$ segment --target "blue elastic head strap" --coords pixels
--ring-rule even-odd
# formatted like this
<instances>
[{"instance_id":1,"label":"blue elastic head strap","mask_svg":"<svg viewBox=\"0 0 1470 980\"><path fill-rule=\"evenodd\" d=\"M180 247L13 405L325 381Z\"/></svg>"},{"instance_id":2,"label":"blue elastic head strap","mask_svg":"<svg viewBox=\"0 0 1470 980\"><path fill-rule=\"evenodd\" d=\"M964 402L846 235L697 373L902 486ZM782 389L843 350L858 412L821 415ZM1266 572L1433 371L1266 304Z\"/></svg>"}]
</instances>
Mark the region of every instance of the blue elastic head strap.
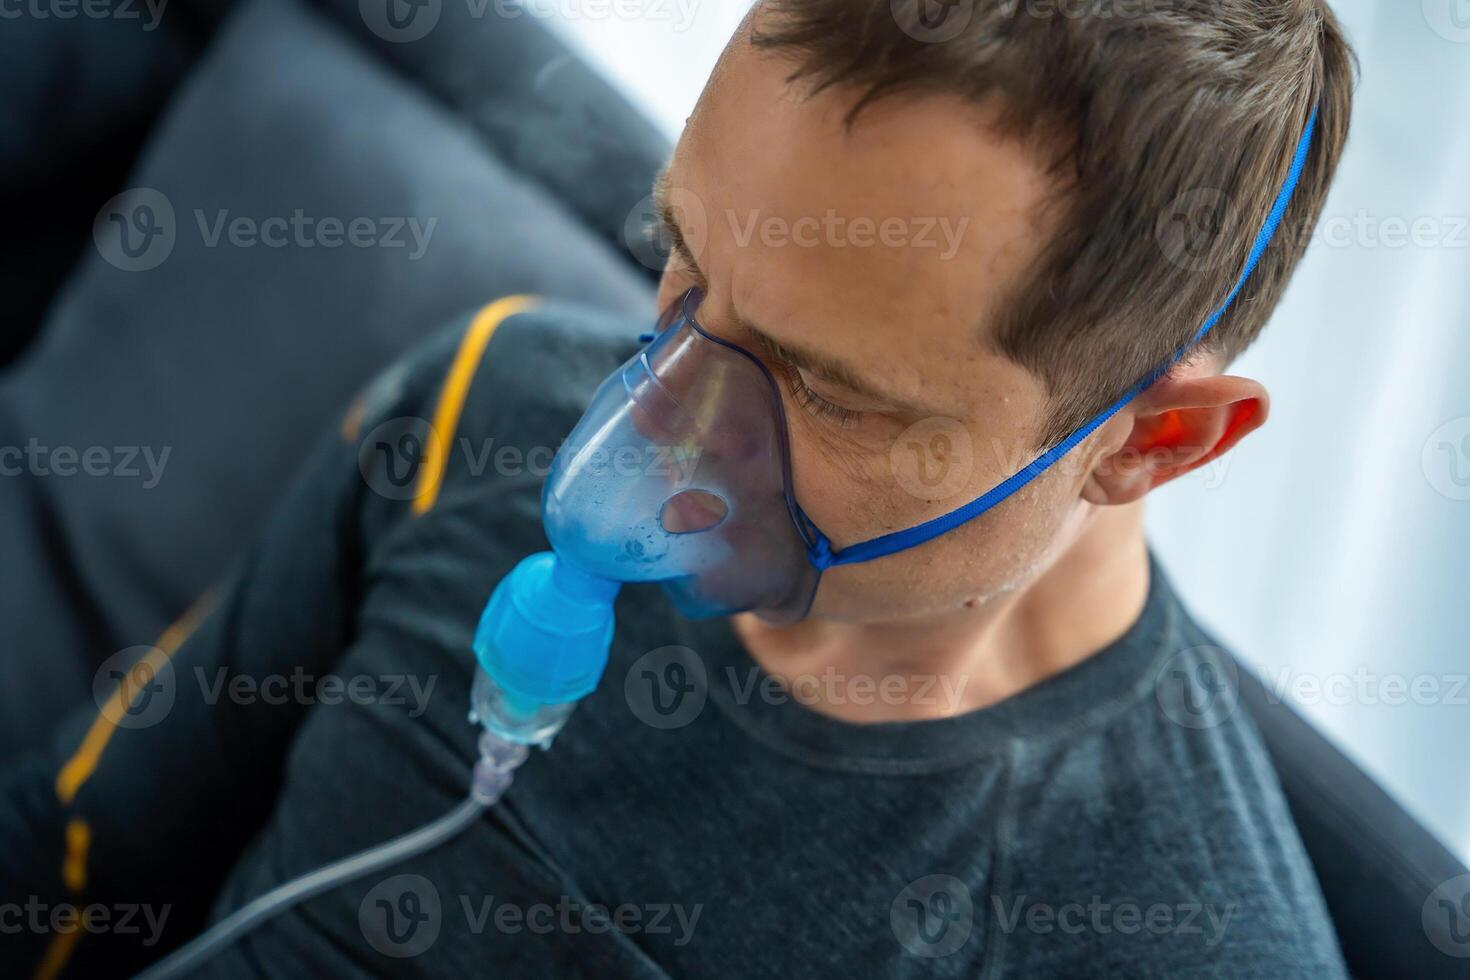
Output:
<instances>
[{"instance_id":1,"label":"blue elastic head strap","mask_svg":"<svg viewBox=\"0 0 1470 980\"><path fill-rule=\"evenodd\" d=\"M1266 219L1255 239L1240 276L1220 306L1204 322L1189 341L1179 347L1172 356L1106 408L1012 476L964 506L923 523L833 551L829 539L808 520L806 524L812 539L807 556L817 569L869 561L920 545L985 513L1031 482L1160 378L1205 338L1239 295L1276 232L1295 191L1311 146L1318 114L1314 106L1295 151L1291 167Z\"/></svg>"}]
</instances>

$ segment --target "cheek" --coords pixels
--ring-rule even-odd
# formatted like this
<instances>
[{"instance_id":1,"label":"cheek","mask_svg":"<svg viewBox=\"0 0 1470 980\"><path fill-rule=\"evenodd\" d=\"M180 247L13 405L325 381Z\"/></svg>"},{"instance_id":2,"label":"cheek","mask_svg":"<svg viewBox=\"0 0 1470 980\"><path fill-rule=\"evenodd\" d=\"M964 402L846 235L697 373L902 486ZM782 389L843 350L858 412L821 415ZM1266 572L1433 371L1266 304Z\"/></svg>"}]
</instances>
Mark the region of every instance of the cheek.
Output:
<instances>
[{"instance_id":1,"label":"cheek","mask_svg":"<svg viewBox=\"0 0 1470 980\"><path fill-rule=\"evenodd\" d=\"M793 404L783 393L791 452L794 488L800 506L817 526L839 548L890 530L899 511L892 500L893 481L888 469L887 454L850 445L843 438L819 430L825 423L811 419L801 407Z\"/></svg>"},{"instance_id":2,"label":"cheek","mask_svg":"<svg viewBox=\"0 0 1470 980\"><path fill-rule=\"evenodd\" d=\"M691 288L703 285L696 277L691 275L687 266L671 255L660 277L657 296L657 309L661 313Z\"/></svg>"},{"instance_id":3,"label":"cheek","mask_svg":"<svg viewBox=\"0 0 1470 980\"><path fill-rule=\"evenodd\" d=\"M802 422L798 416L790 421L797 488L804 508L839 547L897 530L913 527L969 504L1024 467L1037 453L1019 421L990 417L985 425L968 425L951 418L929 417L906 426L896 423L889 429L845 438L808 431L818 423ZM1066 480L1048 478L1021 490L1018 500L1034 500L1043 484L1050 495L1075 493ZM986 515L978 523L983 527L1006 517ZM964 537L968 532L957 529L948 535Z\"/></svg>"},{"instance_id":4,"label":"cheek","mask_svg":"<svg viewBox=\"0 0 1470 980\"><path fill-rule=\"evenodd\" d=\"M875 424L858 431L835 430L797 408L788 411L797 493L802 506L838 548L914 526L963 506L1009 474L998 472L989 460L977 458L975 435L953 419L931 418L912 424Z\"/></svg>"},{"instance_id":5,"label":"cheek","mask_svg":"<svg viewBox=\"0 0 1470 980\"><path fill-rule=\"evenodd\" d=\"M954 610L974 599L980 603L1000 598L1030 583L1044 571L1075 534L1068 517L1075 510L1068 505L1067 487L1054 485L1043 477L1042 485L1033 484L988 513L916 548L868 563L833 568L824 574L812 611L817 617L845 621L875 621Z\"/></svg>"},{"instance_id":6,"label":"cheek","mask_svg":"<svg viewBox=\"0 0 1470 980\"><path fill-rule=\"evenodd\" d=\"M657 311L663 311L689 287L682 281L685 277L679 275L671 269L666 268L660 280L657 296Z\"/></svg>"}]
</instances>

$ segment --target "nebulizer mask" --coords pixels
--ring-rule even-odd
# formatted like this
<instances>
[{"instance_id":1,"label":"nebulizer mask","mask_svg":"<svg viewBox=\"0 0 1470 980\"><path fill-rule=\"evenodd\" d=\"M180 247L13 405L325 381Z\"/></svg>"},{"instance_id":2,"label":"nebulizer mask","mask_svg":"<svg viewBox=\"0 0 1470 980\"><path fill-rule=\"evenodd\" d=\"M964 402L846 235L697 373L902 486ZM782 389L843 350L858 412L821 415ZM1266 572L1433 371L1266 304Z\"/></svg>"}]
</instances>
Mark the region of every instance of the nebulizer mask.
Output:
<instances>
[{"instance_id":1,"label":"nebulizer mask","mask_svg":"<svg viewBox=\"0 0 1470 980\"><path fill-rule=\"evenodd\" d=\"M554 459L542 493L542 520L552 551L526 558L498 585L482 617L474 643L481 668L473 693L473 714L495 737L521 743L545 743L601 676L614 626L613 601L623 583L658 583L681 613L698 619L754 610L777 622L794 622L807 613L821 572L809 557L814 531L795 501L783 403L776 382L754 355L710 333L697 320L700 292L691 290L665 312L645 346L601 384L583 416Z\"/></svg>"},{"instance_id":2,"label":"nebulizer mask","mask_svg":"<svg viewBox=\"0 0 1470 980\"><path fill-rule=\"evenodd\" d=\"M1037 477L1169 370L1213 328L1241 291L1272 238L1290 202L1311 145L1317 117L1314 109L1296 148L1290 169L1229 295L1172 357L1066 438L974 501L919 525L837 550L803 512L793 490L789 439L780 388L756 356L708 331L698 322L700 292L686 293L664 313L642 349L604 381L556 458L543 488L542 519L552 550L527 557L496 587L480 620L473 644L478 663L469 716L483 726L469 799L453 812L405 836L307 875L257 899L145 974L150 980L183 975L221 946L300 900L440 844L468 826L506 791L531 746L549 747L580 699L594 691L605 669L614 631L614 602L623 583L657 583L681 614L698 619L752 611L779 625L801 620L809 611L823 571L834 566L868 561L920 545L985 513Z\"/></svg>"}]
</instances>

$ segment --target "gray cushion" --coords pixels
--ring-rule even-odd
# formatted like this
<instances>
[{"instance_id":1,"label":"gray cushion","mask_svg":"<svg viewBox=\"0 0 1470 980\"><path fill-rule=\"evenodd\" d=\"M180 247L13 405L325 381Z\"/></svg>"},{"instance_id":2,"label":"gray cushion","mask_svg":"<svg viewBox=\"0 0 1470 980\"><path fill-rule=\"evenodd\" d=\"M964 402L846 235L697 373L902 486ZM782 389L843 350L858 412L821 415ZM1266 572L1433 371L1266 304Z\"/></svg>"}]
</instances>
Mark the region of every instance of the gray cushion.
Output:
<instances>
[{"instance_id":1,"label":"gray cushion","mask_svg":"<svg viewBox=\"0 0 1470 980\"><path fill-rule=\"evenodd\" d=\"M0 239L0 294L6 297L4 317L0 317L0 371L31 342L56 291L86 245L95 208L117 190L153 120L199 47L181 12L170 6L156 17L141 0L118 0L110 11L91 0L63 18L64 6L39 5L45 16L30 16L30 5L14 4L0 21L0 88L6 104L0 115L0 203L11 233Z\"/></svg>"},{"instance_id":2,"label":"gray cushion","mask_svg":"<svg viewBox=\"0 0 1470 980\"><path fill-rule=\"evenodd\" d=\"M3 564L0 621L13 625L11 670L24 672L30 687L0 712L0 752L24 743L63 707L86 697L94 665L119 648L154 641L162 628L215 579L240 549L312 441L335 424L359 386L427 331L455 315L504 294L530 292L582 300L613 311L649 314L652 284L645 271L543 190L569 180L526 178L493 154L481 130L318 10L290 0L253 0L234 15L167 115L130 183L149 192L123 201L115 213L129 220L138 201L153 204L153 227L172 228L135 259L120 250L119 225L106 219L29 357L0 382L0 446L103 447L116 468L129 446L168 454L158 485L148 486L146 465L137 476L40 475L30 463L22 477L0 480L0 523L26 530ZM416 219L428 240L421 256L406 227L398 230L399 247L232 245L227 225L213 240L220 219L290 219L299 210L310 219L374 219L373 238L393 230L387 219ZM644 157L645 193L662 148L656 142ZM481 66L473 84L495 89L494 61ZM595 184L596 159L584 158L583 184Z\"/></svg>"},{"instance_id":3,"label":"gray cushion","mask_svg":"<svg viewBox=\"0 0 1470 980\"><path fill-rule=\"evenodd\" d=\"M649 193L653 174L670 152L666 137L551 30L544 15L533 15L503 0L315 0L348 35L411 78L472 123L502 161L539 184L580 218L587 227L622 251L625 247L625 224ZM386 16L391 6L405 27L396 31Z\"/></svg>"}]
</instances>

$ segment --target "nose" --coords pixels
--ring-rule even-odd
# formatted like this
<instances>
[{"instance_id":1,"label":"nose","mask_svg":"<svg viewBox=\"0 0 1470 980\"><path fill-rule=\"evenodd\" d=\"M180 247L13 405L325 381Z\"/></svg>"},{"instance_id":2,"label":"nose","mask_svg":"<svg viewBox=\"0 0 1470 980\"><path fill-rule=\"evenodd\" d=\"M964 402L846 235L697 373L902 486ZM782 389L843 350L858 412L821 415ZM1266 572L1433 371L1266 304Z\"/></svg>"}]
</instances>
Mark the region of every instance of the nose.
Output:
<instances>
[{"instance_id":1,"label":"nose","mask_svg":"<svg viewBox=\"0 0 1470 980\"><path fill-rule=\"evenodd\" d=\"M749 354L705 337L685 323L624 367L623 382L628 395L630 420L638 433L651 445L697 459L706 458L733 463L752 463L768 455L776 438L773 406L776 397L771 380Z\"/></svg>"}]
</instances>

